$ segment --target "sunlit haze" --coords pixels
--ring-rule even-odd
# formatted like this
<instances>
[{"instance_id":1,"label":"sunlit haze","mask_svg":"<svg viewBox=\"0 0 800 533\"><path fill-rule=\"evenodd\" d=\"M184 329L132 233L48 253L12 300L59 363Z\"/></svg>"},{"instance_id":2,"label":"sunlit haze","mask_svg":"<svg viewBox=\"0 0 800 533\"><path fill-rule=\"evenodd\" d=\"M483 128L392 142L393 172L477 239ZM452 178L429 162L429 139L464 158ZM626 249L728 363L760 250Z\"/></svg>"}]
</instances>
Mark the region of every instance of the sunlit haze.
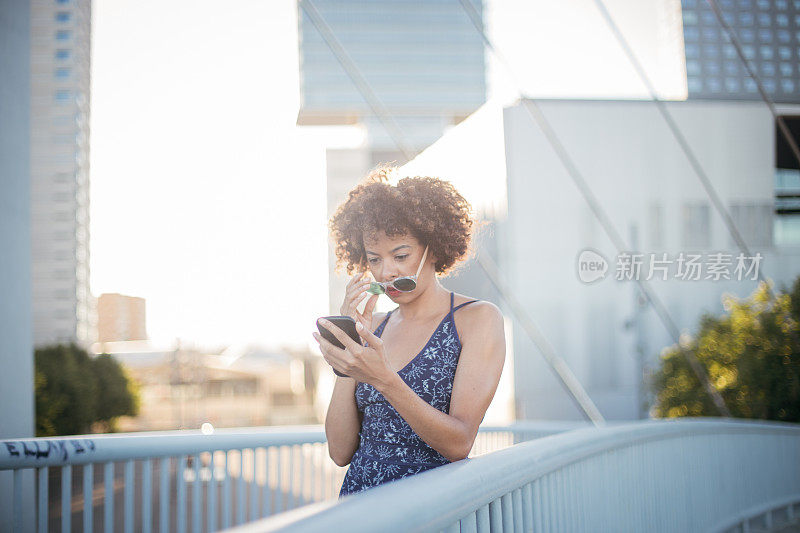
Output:
<instances>
[{"instance_id":1,"label":"sunlit haze","mask_svg":"<svg viewBox=\"0 0 800 533\"><path fill-rule=\"evenodd\" d=\"M353 146L362 141L359 129L297 129L295 123L299 100L296 9L294 1L238 0L222 4L205 0L97 0L93 2L91 180L92 293L117 292L147 299L147 332L155 342L172 342L175 338L207 345L250 342L309 344L316 317L328 310L324 146ZM549 96L644 96L642 88L590 1L570 0L557 8L541 1L534 10L517 1L494 2L488 7L490 23L509 28L498 42L531 85L526 90ZM490 88L495 94L513 97L513 91L493 64ZM526 42L520 35L532 33L524 21L536 22L536 35ZM496 176L491 189L502 194L502 176ZM462 141L480 150L481 138ZM491 142L494 152L503 152L497 138ZM446 162L438 161L436 172L445 172ZM635 13L626 24L636 27ZM557 16L558 23L542 22Z\"/></svg>"}]
</instances>

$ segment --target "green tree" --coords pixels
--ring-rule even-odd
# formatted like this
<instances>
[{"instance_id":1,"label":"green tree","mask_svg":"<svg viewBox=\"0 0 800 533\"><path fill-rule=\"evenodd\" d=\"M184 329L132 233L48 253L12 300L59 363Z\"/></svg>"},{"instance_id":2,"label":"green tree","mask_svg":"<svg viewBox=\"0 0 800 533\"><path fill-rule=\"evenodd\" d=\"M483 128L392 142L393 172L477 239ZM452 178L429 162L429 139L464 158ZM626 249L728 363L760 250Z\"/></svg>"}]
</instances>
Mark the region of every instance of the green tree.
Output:
<instances>
[{"instance_id":1,"label":"green tree","mask_svg":"<svg viewBox=\"0 0 800 533\"><path fill-rule=\"evenodd\" d=\"M127 415L134 416L139 412L140 401L138 388L133 380L129 379L120 365L113 357L107 354L103 354L96 357L93 361L93 365L98 393L98 401L96 410L95 419L105 426L106 431L116 431L115 423L118 417Z\"/></svg>"},{"instance_id":2,"label":"green tree","mask_svg":"<svg viewBox=\"0 0 800 533\"><path fill-rule=\"evenodd\" d=\"M726 293L722 299L726 313L719 318L705 312L701 317L698 334L681 342L684 349L694 354L705 370L712 385L718 390L734 417L793 422L800 422L800 276L795 281L790 292L783 291L771 294L762 282L748 298L739 299ZM660 367L651 378L650 387L655 399L654 412L657 417L699 416L719 416L719 412L677 346L671 346L662 351Z\"/></svg>"},{"instance_id":3,"label":"green tree","mask_svg":"<svg viewBox=\"0 0 800 533\"><path fill-rule=\"evenodd\" d=\"M92 358L86 351L74 344L65 345L61 344L35 349L35 378L36 436L49 436L88 433L94 422L101 422L112 430L115 417L136 414L138 409L137 395L132 385L117 362L107 355Z\"/></svg>"}]
</instances>

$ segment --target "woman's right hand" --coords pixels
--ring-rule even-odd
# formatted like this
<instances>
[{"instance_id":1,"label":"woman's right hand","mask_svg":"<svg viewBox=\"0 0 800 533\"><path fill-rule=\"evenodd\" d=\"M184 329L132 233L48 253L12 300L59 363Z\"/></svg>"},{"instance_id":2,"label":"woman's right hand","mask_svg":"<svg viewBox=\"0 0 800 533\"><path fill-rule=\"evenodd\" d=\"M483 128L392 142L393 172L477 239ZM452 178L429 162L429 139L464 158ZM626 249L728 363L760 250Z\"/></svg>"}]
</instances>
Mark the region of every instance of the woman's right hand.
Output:
<instances>
[{"instance_id":1,"label":"woman's right hand","mask_svg":"<svg viewBox=\"0 0 800 533\"><path fill-rule=\"evenodd\" d=\"M378 299L379 295L375 294L371 295L364 308L364 312L359 312L357 307L369 293L365 292L371 282L368 277L364 279L364 272L360 272L352 276L351 280L347 284L344 301L340 309L340 314L352 317L358 323L360 322L366 330L371 331L371 327L373 311Z\"/></svg>"}]
</instances>

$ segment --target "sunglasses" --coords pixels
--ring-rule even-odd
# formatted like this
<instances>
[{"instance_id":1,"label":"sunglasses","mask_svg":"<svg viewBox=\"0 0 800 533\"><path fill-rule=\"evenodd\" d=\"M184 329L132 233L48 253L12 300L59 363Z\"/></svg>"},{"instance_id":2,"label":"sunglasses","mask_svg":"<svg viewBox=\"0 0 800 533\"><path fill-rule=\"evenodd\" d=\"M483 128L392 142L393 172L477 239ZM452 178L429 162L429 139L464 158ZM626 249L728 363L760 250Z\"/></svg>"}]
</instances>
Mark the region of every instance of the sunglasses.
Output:
<instances>
[{"instance_id":1,"label":"sunglasses","mask_svg":"<svg viewBox=\"0 0 800 533\"><path fill-rule=\"evenodd\" d=\"M366 292L373 294L384 294L389 287L401 292L409 292L414 290L417 286L417 279L424 263L428 249L427 245L415 275L409 276L403 276L395 279L389 282L372 282Z\"/></svg>"}]
</instances>

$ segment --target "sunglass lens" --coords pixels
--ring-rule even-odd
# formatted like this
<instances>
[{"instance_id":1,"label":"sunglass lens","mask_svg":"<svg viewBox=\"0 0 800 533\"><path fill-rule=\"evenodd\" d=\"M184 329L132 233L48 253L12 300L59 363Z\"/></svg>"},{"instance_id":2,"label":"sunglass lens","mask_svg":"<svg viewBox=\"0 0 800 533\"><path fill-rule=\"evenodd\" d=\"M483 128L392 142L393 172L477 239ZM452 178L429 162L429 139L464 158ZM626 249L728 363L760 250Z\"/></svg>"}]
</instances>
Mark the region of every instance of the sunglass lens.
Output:
<instances>
[{"instance_id":1,"label":"sunglass lens","mask_svg":"<svg viewBox=\"0 0 800 533\"><path fill-rule=\"evenodd\" d=\"M394 285L398 290L406 292L413 290L416 286L416 282L414 280L406 278L402 278L404 279L399 279L395 281Z\"/></svg>"},{"instance_id":2,"label":"sunglass lens","mask_svg":"<svg viewBox=\"0 0 800 533\"><path fill-rule=\"evenodd\" d=\"M370 287L365 291L372 294L384 294L384 288L379 284L375 282L371 282Z\"/></svg>"}]
</instances>

